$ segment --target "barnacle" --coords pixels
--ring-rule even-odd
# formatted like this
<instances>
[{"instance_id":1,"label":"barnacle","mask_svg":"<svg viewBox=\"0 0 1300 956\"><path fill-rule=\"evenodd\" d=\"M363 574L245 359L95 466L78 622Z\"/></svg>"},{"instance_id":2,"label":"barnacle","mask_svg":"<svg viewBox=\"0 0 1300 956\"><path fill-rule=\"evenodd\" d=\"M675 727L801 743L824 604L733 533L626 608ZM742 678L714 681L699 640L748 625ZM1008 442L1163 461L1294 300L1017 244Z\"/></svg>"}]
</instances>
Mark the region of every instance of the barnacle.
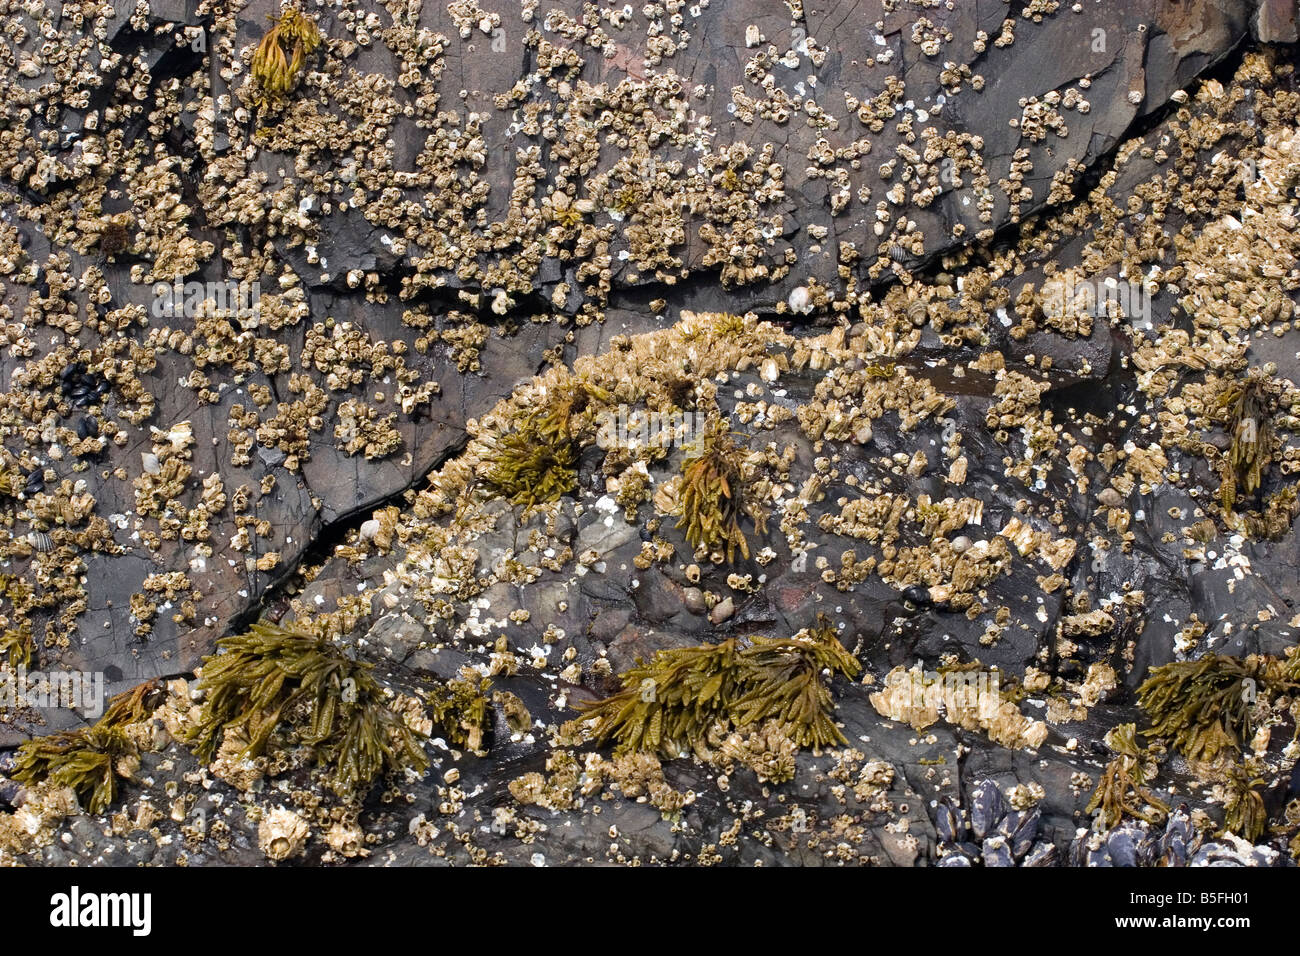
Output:
<instances>
[{"instance_id":1,"label":"barnacle","mask_svg":"<svg viewBox=\"0 0 1300 956\"><path fill-rule=\"evenodd\" d=\"M1245 527L1251 538L1278 541L1288 534L1295 519L1300 512L1300 498L1294 485L1288 485L1274 494L1267 497L1259 513L1251 512L1245 516Z\"/></svg>"},{"instance_id":2,"label":"barnacle","mask_svg":"<svg viewBox=\"0 0 1300 956\"><path fill-rule=\"evenodd\" d=\"M58 787L70 787L88 811L95 815L107 809L117 796L117 777L130 777L138 763L138 747L126 727L145 720L153 710L150 704L159 688L157 681L148 681L110 700L103 714L94 725L74 731L65 731L27 742L19 748L13 778L20 783L32 785L47 781Z\"/></svg>"},{"instance_id":3,"label":"barnacle","mask_svg":"<svg viewBox=\"0 0 1300 956\"><path fill-rule=\"evenodd\" d=\"M1138 689L1139 703L1152 719L1152 728L1145 732L1148 736L1171 739L1175 747L1189 759L1211 761L1221 752L1239 750L1250 731L1251 705L1257 688L1292 689L1297 686L1296 665L1300 658L1291 654L1285 662L1259 655L1251 655L1244 659L1223 655L1208 654L1196 660L1177 662L1152 668L1147 679Z\"/></svg>"},{"instance_id":4,"label":"barnacle","mask_svg":"<svg viewBox=\"0 0 1300 956\"><path fill-rule=\"evenodd\" d=\"M381 773L406 768L425 769L428 762L417 737L394 710L384 703L384 690L371 673L372 665L354 660L327 637L258 622L247 633L218 640L218 653L205 659L199 687L208 694L190 740L201 758L210 761L221 738L227 731L242 735L248 742L243 756L255 757L264 753L273 732L282 724L295 725L304 743L314 748L318 762L332 765L340 789L367 784Z\"/></svg>"},{"instance_id":5,"label":"barnacle","mask_svg":"<svg viewBox=\"0 0 1300 956\"><path fill-rule=\"evenodd\" d=\"M1159 825L1168 814L1170 808L1143 786L1156 769L1156 763L1149 751L1142 750L1136 743L1134 723L1127 723L1114 728L1105 736L1105 743L1116 755L1106 766L1096 789L1086 809L1089 814L1101 809L1102 825L1106 828L1117 826L1125 815Z\"/></svg>"},{"instance_id":6,"label":"barnacle","mask_svg":"<svg viewBox=\"0 0 1300 956\"><path fill-rule=\"evenodd\" d=\"M284 97L292 88L309 55L320 45L321 35L316 23L295 9L285 10L274 26L263 36L252 58L251 71L256 88L255 101L261 106L267 106Z\"/></svg>"},{"instance_id":7,"label":"barnacle","mask_svg":"<svg viewBox=\"0 0 1300 956\"><path fill-rule=\"evenodd\" d=\"M797 746L818 748L846 740L832 721L833 701L822 671L852 676L859 670L857 660L840 644L833 629L824 621L792 638L754 638L748 647L733 637L718 644L659 650L648 663L639 663L620 676L622 691L584 707L595 740L617 740L616 753L651 752L673 757L702 747L713 731L775 723Z\"/></svg>"},{"instance_id":8,"label":"barnacle","mask_svg":"<svg viewBox=\"0 0 1300 956\"><path fill-rule=\"evenodd\" d=\"M577 463L581 444L571 419L589 411L593 401L609 401L612 397L607 390L574 376L552 399L521 418L516 429L495 439L488 455L487 484L514 504L530 508L542 503L555 501L575 488L577 481Z\"/></svg>"},{"instance_id":9,"label":"barnacle","mask_svg":"<svg viewBox=\"0 0 1300 956\"><path fill-rule=\"evenodd\" d=\"M685 530L686 540L695 548L704 547L710 551L725 548L728 562L734 561L735 550L739 548L744 559L749 557L748 543L740 527L740 518L747 513L754 522L756 531L761 534L765 528L765 514L755 502L746 502L746 480L743 473L743 453L720 420L714 420L699 437L697 453L686 458L682 466L682 484L679 500L680 519L675 527Z\"/></svg>"},{"instance_id":10,"label":"barnacle","mask_svg":"<svg viewBox=\"0 0 1300 956\"><path fill-rule=\"evenodd\" d=\"M1253 372L1245 378L1228 383L1217 396L1219 410L1226 410L1231 443L1222 470L1219 498L1225 512L1231 513L1240 497L1253 495L1260 488L1263 472L1271 462L1273 433L1269 408L1270 400L1263 377Z\"/></svg>"},{"instance_id":11,"label":"barnacle","mask_svg":"<svg viewBox=\"0 0 1300 956\"><path fill-rule=\"evenodd\" d=\"M135 219L131 213L125 212L104 219L100 225L97 240L98 247L105 257L114 257L129 249L132 243L132 233L135 227Z\"/></svg>"}]
</instances>

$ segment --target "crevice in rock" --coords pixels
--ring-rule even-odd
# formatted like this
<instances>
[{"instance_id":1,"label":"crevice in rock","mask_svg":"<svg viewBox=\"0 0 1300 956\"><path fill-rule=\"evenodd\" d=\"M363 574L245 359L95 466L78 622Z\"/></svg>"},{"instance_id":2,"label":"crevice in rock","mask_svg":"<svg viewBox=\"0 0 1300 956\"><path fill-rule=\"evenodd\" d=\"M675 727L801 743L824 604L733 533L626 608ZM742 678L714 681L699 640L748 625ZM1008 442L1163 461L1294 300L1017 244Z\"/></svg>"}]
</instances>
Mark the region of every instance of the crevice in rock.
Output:
<instances>
[{"instance_id":1,"label":"crevice in rock","mask_svg":"<svg viewBox=\"0 0 1300 956\"><path fill-rule=\"evenodd\" d=\"M427 467L419 469L409 482L400 488L371 502L361 505L332 521L323 523L320 529L292 563L282 573L265 585L257 599L242 612L232 617L224 631L228 635L244 631L278 603L288 597L290 587L302 568L322 561L329 557L335 547L342 542L377 510L390 506L408 504L407 495L421 483L427 480L427 476L463 452L470 438L466 435L447 448Z\"/></svg>"}]
</instances>

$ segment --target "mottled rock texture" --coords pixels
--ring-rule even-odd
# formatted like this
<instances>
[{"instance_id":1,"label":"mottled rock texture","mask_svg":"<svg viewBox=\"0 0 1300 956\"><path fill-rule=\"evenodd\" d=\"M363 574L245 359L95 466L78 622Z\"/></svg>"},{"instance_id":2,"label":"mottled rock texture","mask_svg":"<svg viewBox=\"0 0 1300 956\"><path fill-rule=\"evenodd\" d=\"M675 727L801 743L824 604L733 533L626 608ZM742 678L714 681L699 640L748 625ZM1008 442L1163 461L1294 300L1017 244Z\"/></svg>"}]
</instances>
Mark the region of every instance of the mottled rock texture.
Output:
<instances>
[{"instance_id":1,"label":"mottled rock texture","mask_svg":"<svg viewBox=\"0 0 1300 956\"><path fill-rule=\"evenodd\" d=\"M399 811L372 798L361 813L377 862L622 860L894 863L934 859L930 803L987 777L1037 789L1046 835L1063 846L1108 755L1102 741L1151 667L1185 654L1190 622L1218 653L1282 655L1293 643L1300 564L1289 514L1273 541L1223 522L1199 556L1187 530L1215 497L1219 478L1186 420L1204 408L1162 375L1218 376L1272 363L1273 405L1284 418L1296 394L1293 244L1263 229L1218 271L1187 247L1249 206L1274 228L1294 183L1294 49L1268 50L1269 65L1234 72L1265 48L1296 41L1295 3L1086 1L1083 5L792 0L630 4L516 1L304 4L323 36L287 98L258 106L249 62L281 9L264 1L13 8L0 75L0 411L4 627L28 623L35 667L105 672L111 694L152 678L189 677L221 636L264 615L278 621L337 613L353 625L346 640L401 689L487 663L498 633L525 663L494 677L529 710L533 732L510 730L501 700L488 757L445 758ZM1028 668L1058 682L1022 708L1044 731L1035 751L990 743L989 730L944 721L919 730L883 718L868 695L879 688L838 681L836 716L858 755L797 756L798 784L758 783L748 768L719 789L716 768L690 760L664 761L664 787L691 796L676 816L627 795L566 819L543 802L519 804L517 779L558 774L553 736L574 705L617 689L616 674L658 650L731 636L789 636L829 614L846 648L881 682L892 669L975 661L1024 681ZM766 530L734 568L697 555L653 504L612 503L627 476L587 445L575 488L549 514L471 503L488 471L475 442L519 388L557 365L601 374L631 339L669 328L691 313L753 314L789 336L763 354L782 363L779 379L760 360L723 364L717 375L680 374L716 386L716 413L752 428L747 448L789 455ZM845 379L871 365L883 381L909 375L946 405L906 420L892 405L866 432L832 438L797 416L844 399ZM1147 314L1093 315L1072 327L1029 303L1073 269L1089 283L1151 284ZM978 592L978 612L951 605L949 569L893 564L899 551L959 537L1008 554ZM914 525L873 553L874 534L840 526L847 499L897 495ZM256 813L228 818L234 836L192 848L195 862L258 860ZM478 477L450 513L422 514L418 491L460 462ZM0 747L81 721L73 712L8 712ZM800 520L820 538L817 550L795 548L779 512L815 474L826 478ZM982 506L981 520L933 533L920 498L968 498ZM679 472L679 448L645 470L654 492ZM316 833L304 859L359 859ZM420 591L472 547L453 587ZM513 560L548 567L525 584L500 569ZM1239 191L1240 157L1271 172ZM1163 787L1186 787L1190 769L1178 757ZM252 289L249 313L214 299ZM876 784L862 763L881 759L894 769ZM1269 473L1260 496L1279 491L1291 471ZM164 863L130 841L110 851ZM44 862L64 862L58 843L33 851ZM173 744L173 779L194 759ZM455 527L461 515L492 518L472 531ZM558 398L542 391L522 401L542 409ZM754 419L754 401L790 412ZM1211 307L1216 286L1232 315Z\"/></svg>"}]
</instances>

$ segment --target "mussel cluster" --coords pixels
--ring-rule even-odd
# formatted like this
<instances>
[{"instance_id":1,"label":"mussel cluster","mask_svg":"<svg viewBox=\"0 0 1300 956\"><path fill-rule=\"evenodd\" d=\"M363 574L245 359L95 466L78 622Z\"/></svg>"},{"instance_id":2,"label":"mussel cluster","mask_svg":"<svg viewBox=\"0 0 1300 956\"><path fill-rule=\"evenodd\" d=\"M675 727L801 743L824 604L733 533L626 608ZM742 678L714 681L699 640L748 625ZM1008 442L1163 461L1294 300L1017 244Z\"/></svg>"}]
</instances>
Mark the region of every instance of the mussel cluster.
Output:
<instances>
[{"instance_id":1,"label":"mussel cluster","mask_svg":"<svg viewBox=\"0 0 1300 956\"><path fill-rule=\"evenodd\" d=\"M110 390L110 383L100 375L88 371L85 363L77 362L66 367L60 374L60 385L62 394L75 408L85 408L101 399Z\"/></svg>"},{"instance_id":2,"label":"mussel cluster","mask_svg":"<svg viewBox=\"0 0 1300 956\"><path fill-rule=\"evenodd\" d=\"M11 780L7 775L14 769L16 761L13 752L0 753L0 811L7 811L17 808L22 802L21 797L25 789L16 782Z\"/></svg>"},{"instance_id":3,"label":"mussel cluster","mask_svg":"<svg viewBox=\"0 0 1300 956\"><path fill-rule=\"evenodd\" d=\"M44 468L37 467L26 473L23 488L23 493L27 496L35 495L44 492L46 486Z\"/></svg>"},{"instance_id":4,"label":"mussel cluster","mask_svg":"<svg viewBox=\"0 0 1300 956\"><path fill-rule=\"evenodd\" d=\"M1269 847L1253 845L1229 833L1209 841L1194 828L1187 804L1182 804L1172 812L1163 827L1154 827L1144 822L1127 820L1108 830L1084 831L1072 842L1069 852L1069 864L1082 867L1219 866L1270 867L1287 865L1288 857Z\"/></svg>"},{"instance_id":5,"label":"mussel cluster","mask_svg":"<svg viewBox=\"0 0 1300 956\"><path fill-rule=\"evenodd\" d=\"M1038 839L1041 814L1037 807L1022 811L1009 808L996 781L986 779L976 784L971 793L966 814L947 798L940 802L935 823L939 839L939 866L1049 867L1057 864L1057 848L1050 841Z\"/></svg>"}]
</instances>

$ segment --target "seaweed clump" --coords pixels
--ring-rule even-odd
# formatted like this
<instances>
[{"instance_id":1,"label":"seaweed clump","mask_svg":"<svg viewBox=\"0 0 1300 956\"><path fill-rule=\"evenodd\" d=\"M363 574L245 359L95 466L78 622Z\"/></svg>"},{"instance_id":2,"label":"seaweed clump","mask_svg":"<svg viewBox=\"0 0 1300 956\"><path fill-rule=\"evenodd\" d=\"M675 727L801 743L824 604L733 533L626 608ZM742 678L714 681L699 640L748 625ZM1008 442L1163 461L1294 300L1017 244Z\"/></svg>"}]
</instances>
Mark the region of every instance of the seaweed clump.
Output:
<instances>
[{"instance_id":1,"label":"seaweed clump","mask_svg":"<svg viewBox=\"0 0 1300 956\"><path fill-rule=\"evenodd\" d=\"M256 87L255 102L260 106L267 106L280 100L291 91L309 55L321 44L321 35L314 21L295 9L287 9L278 20L272 18L274 25L263 37L254 53L251 63L251 74Z\"/></svg>"},{"instance_id":2,"label":"seaweed clump","mask_svg":"<svg viewBox=\"0 0 1300 956\"><path fill-rule=\"evenodd\" d=\"M1226 459L1221 467L1220 502L1225 512L1231 514L1238 500L1253 495L1260 488L1263 472L1271 461L1273 438L1269 400L1264 379L1257 373L1252 373L1243 379L1226 384L1217 397L1218 408L1227 411L1227 424L1231 437Z\"/></svg>"},{"instance_id":3,"label":"seaweed clump","mask_svg":"<svg viewBox=\"0 0 1300 956\"><path fill-rule=\"evenodd\" d=\"M516 428L495 440L489 454L486 481L491 488L515 505L530 509L540 504L554 502L577 487L577 465L581 444L578 430L573 427L573 419L589 411L594 401L608 401L613 397L606 390L579 378L573 378L568 384L558 388L559 394L521 418Z\"/></svg>"},{"instance_id":4,"label":"seaweed clump","mask_svg":"<svg viewBox=\"0 0 1300 956\"><path fill-rule=\"evenodd\" d=\"M258 622L247 633L218 640L218 653L205 659L198 687L207 692L199 720L190 737L200 758L210 762L223 735L232 732L247 741L241 756L254 758L264 754L273 732L284 723L294 728L303 743L314 749L318 762L332 766L335 784L341 790L368 784L381 773L410 768L422 772L429 764L417 735L384 700L384 690L371 673L372 665L354 660L327 637Z\"/></svg>"},{"instance_id":5,"label":"seaweed clump","mask_svg":"<svg viewBox=\"0 0 1300 956\"><path fill-rule=\"evenodd\" d=\"M608 698L583 706L587 719L594 719L592 737L598 741L617 740L615 753L645 752L671 757L704 747L705 742L735 729L774 722L796 746L817 748L847 742L833 720L833 700L823 671L852 677L860 669L857 661L839 642L832 628L825 621L791 638L754 638L748 647L735 638L716 644L657 651L648 664L640 662L620 676L622 690Z\"/></svg>"},{"instance_id":6,"label":"seaweed clump","mask_svg":"<svg viewBox=\"0 0 1300 956\"><path fill-rule=\"evenodd\" d=\"M12 667L31 667L35 652L35 642L30 614L38 606L38 599L31 585L18 576L5 573L0 575L0 597L8 602L10 611L0 616L0 626L5 627L0 634L0 660L4 660Z\"/></svg>"},{"instance_id":7,"label":"seaweed clump","mask_svg":"<svg viewBox=\"0 0 1300 956\"><path fill-rule=\"evenodd\" d=\"M684 530L687 542L697 550L702 547L712 552L724 549L729 563L734 561L735 552L738 548L745 559L749 557L748 541L740 526L742 516L748 514L754 522L756 533L764 533L766 515L756 503L746 502L746 482L743 470L743 452L720 419L707 426L700 436L696 453L687 457L682 464L682 481L678 507L681 515L676 527Z\"/></svg>"},{"instance_id":8,"label":"seaweed clump","mask_svg":"<svg viewBox=\"0 0 1300 956\"><path fill-rule=\"evenodd\" d=\"M469 667L462 669L459 677L450 680L434 689L428 697L433 721L449 744L478 753L482 752L486 729L490 726L489 694L491 682Z\"/></svg>"},{"instance_id":9,"label":"seaweed clump","mask_svg":"<svg viewBox=\"0 0 1300 956\"><path fill-rule=\"evenodd\" d=\"M0 659L6 660L10 665L20 667L29 667L32 663L34 648L34 643L29 622L24 622L18 627L8 627L0 635Z\"/></svg>"},{"instance_id":10,"label":"seaweed clump","mask_svg":"<svg viewBox=\"0 0 1300 956\"><path fill-rule=\"evenodd\" d=\"M1268 816L1262 793L1258 790L1266 781L1254 773L1250 762L1245 766L1232 765L1228 770L1225 788L1227 795L1224 805L1226 830L1236 834L1252 843L1256 843L1264 834L1267 824Z\"/></svg>"},{"instance_id":11,"label":"seaweed clump","mask_svg":"<svg viewBox=\"0 0 1300 956\"><path fill-rule=\"evenodd\" d=\"M1136 729L1133 722L1114 727L1105 737L1105 743L1116 755L1104 769L1098 786L1086 808L1090 814L1100 810L1102 826L1108 829L1118 825L1126 815L1159 826L1167 817L1171 809L1144 786L1149 778L1155 775L1156 763L1149 751L1142 750L1136 743Z\"/></svg>"},{"instance_id":12,"label":"seaweed clump","mask_svg":"<svg viewBox=\"0 0 1300 956\"><path fill-rule=\"evenodd\" d=\"M1300 687L1300 653L1293 647L1284 658L1252 654L1244 658L1210 654L1193 661L1177 662L1151 669L1148 679L1138 688L1139 703L1152 719L1152 728L1145 734L1170 741L1188 760L1205 762L1210 777L1222 787L1225 829L1253 843L1267 830L1268 814L1260 788L1265 784L1256 761L1249 757L1242 762L1237 759L1251 733L1255 701L1264 692L1294 694Z\"/></svg>"},{"instance_id":13,"label":"seaweed clump","mask_svg":"<svg viewBox=\"0 0 1300 956\"><path fill-rule=\"evenodd\" d=\"M1170 739L1177 750L1190 760L1212 762L1221 753L1238 750L1251 733L1251 710L1257 687L1269 687L1275 690L1289 690L1297 687L1299 656L1293 655L1286 661L1259 655L1251 655L1244 659L1223 655L1208 654L1196 660L1177 662L1153 668L1138 690L1139 703L1153 721L1147 736Z\"/></svg>"},{"instance_id":14,"label":"seaweed clump","mask_svg":"<svg viewBox=\"0 0 1300 956\"><path fill-rule=\"evenodd\" d=\"M92 814L102 813L115 801L118 791L118 778L131 778L139 764L139 746L129 728L146 720L152 712L159 685L157 681L148 681L111 699L98 721L91 726L34 739L22 745L17 752L15 768L10 775L17 782L30 786L45 782L72 789L85 809Z\"/></svg>"}]
</instances>

